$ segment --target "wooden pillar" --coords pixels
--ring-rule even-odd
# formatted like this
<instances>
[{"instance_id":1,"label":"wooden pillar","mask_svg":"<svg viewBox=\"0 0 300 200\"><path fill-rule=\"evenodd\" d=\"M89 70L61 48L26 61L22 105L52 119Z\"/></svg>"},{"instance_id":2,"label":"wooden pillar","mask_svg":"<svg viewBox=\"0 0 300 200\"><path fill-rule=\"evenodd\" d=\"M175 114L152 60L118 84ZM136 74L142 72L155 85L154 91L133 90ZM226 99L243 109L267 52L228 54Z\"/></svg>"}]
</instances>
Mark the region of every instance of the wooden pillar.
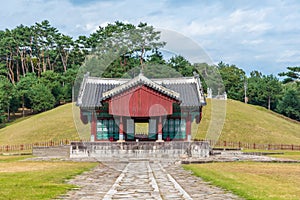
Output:
<instances>
[{"instance_id":1,"label":"wooden pillar","mask_svg":"<svg viewBox=\"0 0 300 200\"><path fill-rule=\"evenodd\" d=\"M157 142L163 142L162 135L162 116L159 116L158 125L158 135Z\"/></svg>"},{"instance_id":2,"label":"wooden pillar","mask_svg":"<svg viewBox=\"0 0 300 200\"><path fill-rule=\"evenodd\" d=\"M120 116L119 131L119 138L118 142L124 142L125 141L124 138L124 129L123 122L123 118L124 117Z\"/></svg>"},{"instance_id":3,"label":"wooden pillar","mask_svg":"<svg viewBox=\"0 0 300 200\"><path fill-rule=\"evenodd\" d=\"M92 111L91 114L91 142L94 142L96 140L96 136L97 128L96 129L97 123L97 119L95 111Z\"/></svg>"},{"instance_id":4,"label":"wooden pillar","mask_svg":"<svg viewBox=\"0 0 300 200\"><path fill-rule=\"evenodd\" d=\"M191 141L191 116L189 112L187 113L186 122L186 139L187 141Z\"/></svg>"}]
</instances>

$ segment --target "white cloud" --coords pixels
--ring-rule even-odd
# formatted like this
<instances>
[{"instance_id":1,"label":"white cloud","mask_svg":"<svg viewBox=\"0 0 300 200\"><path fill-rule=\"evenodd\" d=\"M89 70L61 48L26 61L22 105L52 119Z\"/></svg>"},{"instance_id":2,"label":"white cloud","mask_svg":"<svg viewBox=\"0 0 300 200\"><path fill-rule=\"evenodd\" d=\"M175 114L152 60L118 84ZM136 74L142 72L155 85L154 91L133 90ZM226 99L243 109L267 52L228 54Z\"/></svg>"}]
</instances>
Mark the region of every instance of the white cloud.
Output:
<instances>
[{"instance_id":1,"label":"white cloud","mask_svg":"<svg viewBox=\"0 0 300 200\"><path fill-rule=\"evenodd\" d=\"M162 41L166 41L167 43L164 49L165 49L172 52L177 55L181 55L188 59L191 63L202 63L207 62L205 63L212 64L212 60L202 47L190 38L185 36L182 34L177 32L164 29L159 29L160 32L161 30L161 39Z\"/></svg>"},{"instance_id":2,"label":"white cloud","mask_svg":"<svg viewBox=\"0 0 300 200\"><path fill-rule=\"evenodd\" d=\"M279 54L281 55L275 60L278 62L285 62L294 63L292 62L300 63L300 51L298 50L286 50Z\"/></svg>"},{"instance_id":3,"label":"white cloud","mask_svg":"<svg viewBox=\"0 0 300 200\"><path fill-rule=\"evenodd\" d=\"M94 23L88 23L84 24L77 24L75 27L80 30L83 30L85 32L89 32L91 33L96 31L99 25L98 25ZM107 23L102 23L105 25L103 26L107 25Z\"/></svg>"},{"instance_id":4,"label":"white cloud","mask_svg":"<svg viewBox=\"0 0 300 200\"><path fill-rule=\"evenodd\" d=\"M252 10L254 9L250 10L238 9L234 11L229 15L229 20L234 24L238 23L242 23L245 21L254 21L252 20L259 21L263 21L265 18L267 14L270 10L271 9Z\"/></svg>"},{"instance_id":5,"label":"white cloud","mask_svg":"<svg viewBox=\"0 0 300 200\"><path fill-rule=\"evenodd\" d=\"M259 33L264 32L272 28L272 26L270 24L266 23L262 23L258 24L250 23L251 24L247 24L244 26L247 32L252 32Z\"/></svg>"},{"instance_id":6,"label":"white cloud","mask_svg":"<svg viewBox=\"0 0 300 200\"><path fill-rule=\"evenodd\" d=\"M254 40L244 40L240 43L242 44L247 45L256 45L260 44L264 42L265 41L261 39L258 39Z\"/></svg>"},{"instance_id":7,"label":"white cloud","mask_svg":"<svg viewBox=\"0 0 300 200\"><path fill-rule=\"evenodd\" d=\"M223 29L225 28L221 25L211 24L202 24L195 21L191 21L193 22L185 28L185 32L187 32L191 34L189 35L198 36L212 34L216 33L217 32L225 30Z\"/></svg>"}]
</instances>

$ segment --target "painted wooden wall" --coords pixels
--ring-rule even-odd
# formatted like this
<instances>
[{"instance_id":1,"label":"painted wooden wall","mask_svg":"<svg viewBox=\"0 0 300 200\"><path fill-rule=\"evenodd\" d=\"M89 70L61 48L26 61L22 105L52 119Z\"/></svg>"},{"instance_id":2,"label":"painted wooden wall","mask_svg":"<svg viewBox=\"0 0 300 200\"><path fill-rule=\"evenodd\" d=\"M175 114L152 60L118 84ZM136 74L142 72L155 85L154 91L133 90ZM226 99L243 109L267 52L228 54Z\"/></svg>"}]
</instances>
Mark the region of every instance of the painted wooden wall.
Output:
<instances>
[{"instance_id":1,"label":"painted wooden wall","mask_svg":"<svg viewBox=\"0 0 300 200\"><path fill-rule=\"evenodd\" d=\"M120 116L141 117L148 117L168 115L172 114L173 110L172 111L173 103L177 101L170 98L148 87L143 85L144 86L138 86L131 89L120 94L115 96L108 100L109 102L109 114L114 115Z\"/></svg>"}]
</instances>

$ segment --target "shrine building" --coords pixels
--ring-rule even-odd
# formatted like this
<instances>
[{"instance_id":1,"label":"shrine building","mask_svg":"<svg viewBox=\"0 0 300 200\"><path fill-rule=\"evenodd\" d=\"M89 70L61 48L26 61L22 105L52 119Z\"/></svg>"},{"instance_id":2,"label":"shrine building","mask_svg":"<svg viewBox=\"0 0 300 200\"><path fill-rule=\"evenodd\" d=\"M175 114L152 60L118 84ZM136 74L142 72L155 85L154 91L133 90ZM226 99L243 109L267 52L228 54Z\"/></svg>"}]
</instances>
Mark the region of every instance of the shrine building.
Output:
<instances>
[{"instance_id":1,"label":"shrine building","mask_svg":"<svg viewBox=\"0 0 300 200\"><path fill-rule=\"evenodd\" d=\"M149 79L141 73L132 79L105 78L91 77L87 72L82 82L77 100L77 104L80 108L80 112L82 123L91 123L91 141L137 141L156 141L160 142L167 141L191 141L191 126L192 122L201 123L202 106L206 105L206 102L200 80L199 75L195 73L194 77L166 78L162 79L158 78Z\"/></svg>"}]
</instances>

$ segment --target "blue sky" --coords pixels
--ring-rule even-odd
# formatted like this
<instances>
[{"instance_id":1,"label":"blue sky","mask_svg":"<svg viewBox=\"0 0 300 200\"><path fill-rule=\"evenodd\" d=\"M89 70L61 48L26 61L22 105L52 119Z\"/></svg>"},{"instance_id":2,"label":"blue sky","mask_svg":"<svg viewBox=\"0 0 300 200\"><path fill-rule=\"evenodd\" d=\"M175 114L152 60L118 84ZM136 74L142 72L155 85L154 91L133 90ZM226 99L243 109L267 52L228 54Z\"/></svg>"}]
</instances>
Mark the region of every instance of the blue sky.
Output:
<instances>
[{"instance_id":1,"label":"blue sky","mask_svg":"<svg viewBox=\"0 0 300 200\"><path fill-rule=\"evenodd\" d=\"M90 0L86 1L80 0L11 0L1 4L2 10L0 14L1 20L0 29L13 28L20 24L31 25L46 19L63 33L70 35L75 38L79 35L87 35L96 30L98 26L104 26L117 20L137 24L142 21L159 28L169 29L189 37L203 48L210 57L214 63L223 62L236 65L245 70L248 74L253 70L258 70L266 74L276 74L282 71L286 71L286 66L300 66L300 1L264 0L241 1L235 0L213 1L206 0L202 1L193 0L189 1L173 0L154 1L142 0Z\"/></svg>"}]
</instances>

